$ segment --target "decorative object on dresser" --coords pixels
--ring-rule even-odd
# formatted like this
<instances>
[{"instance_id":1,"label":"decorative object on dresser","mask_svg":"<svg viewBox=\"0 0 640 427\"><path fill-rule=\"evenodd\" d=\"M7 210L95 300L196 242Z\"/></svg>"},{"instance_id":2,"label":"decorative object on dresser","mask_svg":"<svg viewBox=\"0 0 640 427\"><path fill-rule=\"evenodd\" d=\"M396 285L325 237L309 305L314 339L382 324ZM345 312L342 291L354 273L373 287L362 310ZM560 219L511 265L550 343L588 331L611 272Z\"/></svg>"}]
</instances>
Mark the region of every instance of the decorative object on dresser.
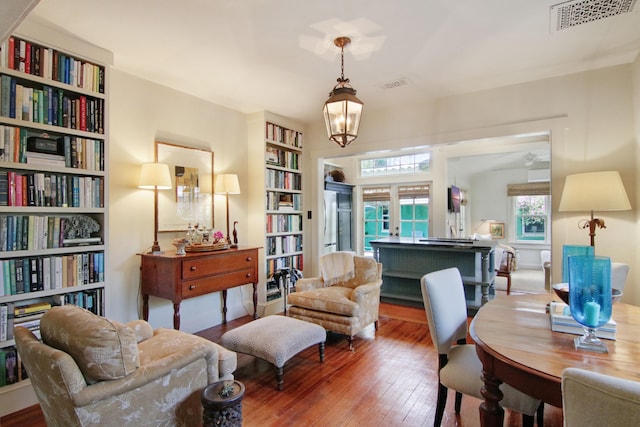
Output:
<instances>
[{"instance_id":1,"label":"decorative object on dresser","mask_svg":"<svg viewBox=\"0 0 640 427\"><path fill-rule=\"evenodd\" d=\"M585 229L589 227L590 245L595 247L596 228L606 228L603 219L594 218L594 211L619 211L630 210L631 206L624 187L622 180L618 171L601 171L576 174L567 176L564 185L559 207L559 212L578 212L591 211L591 219L580 220L579 227Z\"/></svg>"},{"instance_id":2,"label":"decorative object on dresser","mask_svg":"<svg viewBox=\"0 0 640 427\"><path fill-rule=\"evenodd\" d=\"M320 257L321 277L298 279L296 283L296 292L289 294L288 299L290 304L289 315L295 318L320 325L326 329L337 333L346 335L350 350L353 350L353 337L367 326L373 323L377 331L380 296L380 288L382 284L382 266L374 258L358 256L345 251L331 253Z\"/></svg>"},{"instance_id":3,"label":"decorative object on dresser","mask_svg":"<svg viewBox=\"0 0 640 427\"><path fill-rule=\"evenodd\" d=\"M153 329L146 321L138 320L123 324L97 316L72 304L52 308L41 319L42 343L27 328L16 327L16 344L19 354L33 385L48 425L80 426L89 425L198 425L202 419L202 408L198 397L206 386L222 379L232 380L237 364L236 354L204 338L170 329Z\"/></svg>"},{"instance_id":4,"label":"decorative object on dresser","mask_svg":"<svg viewBox=\"0 0 640 427\"><path fill-rule=\"evenodd\" d=\"M146 163L142 165L141 170L139 188L154 190L154 241L150 252L156 254L161 253L161 249L158 240L158 190L167 190L172 188L171 178L168 165L160 163Z\"/></svg>"},{"instance_id":5,"label":"decorative object on dresser","mask_svg":"<svg viewBox=\"0 0 640 427\"><path fill-rule=\"evenodd\" d=\"M227 289L247 284L253 284L253 294L254 318L257 318L258 248L251 247L247 248L238 248L209 252L195 252L178 255L174 253L168 253L159 255L147 254L139 254L141 258L141 290L143 301L143 320L149 320L149 296L153 296L171 300L174 308L173 325L175 329L180 329L180 305L182 300L215 292L222 291L222 322L226 323L227 301Z\"/></svg>"},{"instance_id":6,"label":"decorative object on dresser","mask_svg":"<svg viewBox=\"0 0 640 427\"><path fill-rule=\"evenodd\" d=\"M329 139L344 148L357 138L363 106L363 102L356 97L356 90L349 84L350 80L344 77L344 47L349 45L352 40L348 37L339 37L334 40L334 44L341 49L341 74L328 99L325 103L323 109L326 126Z\"/></svg>"},{"instance_id":7,"label":"decorative object on dresser","mask_svg":"<svg viewBox=\"0 0 640 427\"><path fill-rule=\"evenodd\" d=\"M215 193L225 195L226 203L226 232L227 230L226 238L231 247L237 247L237 237L232 244L230 233L229 201L229 194L240 194L240 188L237 174L217 174L215 180ZM234 223L234 234L235 232L235 222ZM236 237L237 233L233 235Z\"/></svg>"}]
</instances>

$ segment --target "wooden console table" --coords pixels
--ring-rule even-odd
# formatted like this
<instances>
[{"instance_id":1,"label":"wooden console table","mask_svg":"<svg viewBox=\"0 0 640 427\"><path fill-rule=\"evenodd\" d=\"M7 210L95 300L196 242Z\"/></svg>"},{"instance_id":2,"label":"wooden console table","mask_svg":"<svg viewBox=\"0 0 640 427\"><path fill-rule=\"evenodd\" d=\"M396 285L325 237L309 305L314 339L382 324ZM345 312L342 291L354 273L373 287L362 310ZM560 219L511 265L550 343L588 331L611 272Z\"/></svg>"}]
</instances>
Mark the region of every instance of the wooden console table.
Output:
<instances>
[{"instance_id":1,"label":"wooden console table","mask_svg":"<svg viewBox=\"0 0 640 427\"><path fill-rule=\"evenodd\" d=\"M215 292L222 291L223 304L222 311L222 322L226 323L227 301L227 289L251 283L253 287L254 320L257 316L258 253L259 248L246 248L241 247L219 251L194 253L179 256L173 251L158 255L148 254L141 254L141 282L143 305L143 319L148 321L149 311L149 296L153 296L171 300L174 308L173 325L176 330L180 328L180 305L182 300Z\"/></svg>"}]
</instances>

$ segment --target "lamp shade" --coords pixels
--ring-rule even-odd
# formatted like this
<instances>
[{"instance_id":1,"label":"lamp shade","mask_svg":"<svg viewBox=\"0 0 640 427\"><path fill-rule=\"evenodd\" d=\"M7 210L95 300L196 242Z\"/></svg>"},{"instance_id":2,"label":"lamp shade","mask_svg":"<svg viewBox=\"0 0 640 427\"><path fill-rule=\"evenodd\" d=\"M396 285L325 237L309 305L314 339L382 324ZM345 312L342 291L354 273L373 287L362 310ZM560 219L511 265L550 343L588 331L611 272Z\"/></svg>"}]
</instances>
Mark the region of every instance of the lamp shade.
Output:
<instances>
[{"instance_id":1,"label":"lamp shade","mask_svg":"<svg viewBox=\"0 0 640 427\"><path fill-rule=\"evenodd\" d=\"M240 188L237 174L217 174L215 180L215 185L214 192L220 194L240 194Z\"/></svg>"},{"instance_id":2,"label":"lamp shade","mask_svg":"<svg viewBox=\"0 0 640 427\"><path fill-rule=\"evenodd\" d=\"M164 190L172 188L172 182L169 167L167 164L157 163L146 163L142 165L139 184L139 188Z\"/></svg>"},{"instance_id":3,"label":"lamp shade","mask_svg":"<svg viewBox=\"0 0 640 427\"><path fill-rule=\"evenodd\" d=\"M558 211L565 212L594 211L615 211L630 210L631 206L619 173L618 171L601 171L568 175L566 178Z\"/></svg>"}]
</instances>

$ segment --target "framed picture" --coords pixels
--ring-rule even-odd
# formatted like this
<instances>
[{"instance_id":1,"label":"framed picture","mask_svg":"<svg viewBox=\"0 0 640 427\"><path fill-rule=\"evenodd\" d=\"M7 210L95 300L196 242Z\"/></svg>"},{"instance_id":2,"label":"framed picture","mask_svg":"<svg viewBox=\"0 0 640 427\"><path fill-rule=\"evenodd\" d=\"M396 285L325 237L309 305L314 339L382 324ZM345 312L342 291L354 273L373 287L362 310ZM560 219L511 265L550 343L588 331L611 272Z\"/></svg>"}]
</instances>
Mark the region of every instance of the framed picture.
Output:
<instances>
[{"instance_id":1,"label":"framed picture","mask_svg":"<svg viewBox=\"0 0 640 427\"><path fill-rule=\"evenodd\" d=\"M155 162L167 164L170 170L172 183L171 190L158 190L158 232L165 232L186 231L188 227L198 225L207 229L212 229L214 225L213 210L213 169L214 153L209 150L156 141L155 146Z\"/></svg>"},{"instance_id":2,"label":"framed picture","mask_svg":"<svg viewBox=\"0 0 640 427\"><path fill-rule=\"evenodd\" d=\"M504 238L504 223L499 223L495 222L497 223L490 223L490 235L491 235L493 239L500 239Z\"/></svg>"}]
</instances>

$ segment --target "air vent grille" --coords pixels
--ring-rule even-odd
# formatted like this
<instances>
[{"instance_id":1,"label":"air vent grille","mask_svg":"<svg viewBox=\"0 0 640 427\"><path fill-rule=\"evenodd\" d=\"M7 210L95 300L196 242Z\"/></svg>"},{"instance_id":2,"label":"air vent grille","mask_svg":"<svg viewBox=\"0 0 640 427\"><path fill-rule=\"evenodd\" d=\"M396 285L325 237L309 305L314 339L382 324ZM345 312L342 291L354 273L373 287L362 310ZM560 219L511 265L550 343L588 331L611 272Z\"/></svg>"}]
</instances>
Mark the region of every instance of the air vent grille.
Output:
<instances>
[{"instance_id":1,"label":"air vent grille","mask_svg":"<svg viewBox=\"0 0 640 427\"><path fill-rule=\"evenodd\" d=\"M602 19L626 13L631 12L635 6L636 0L576 0L553 5L550 7L551 15L551 30L558 31L571 28L580 25Z\"/></svg>"},{"instance_id":2,"label":"air vent grille","mask_svg":"<svg viewBox=\"0 0 640 427\"><path fill-rule=\"evenodd\" d=\"M394 89L409 85L409 83L407 79L401 78L402 79L398 79L381 84L380 86L383 90L387 90Z\"/></svg>"}]
</instances>

